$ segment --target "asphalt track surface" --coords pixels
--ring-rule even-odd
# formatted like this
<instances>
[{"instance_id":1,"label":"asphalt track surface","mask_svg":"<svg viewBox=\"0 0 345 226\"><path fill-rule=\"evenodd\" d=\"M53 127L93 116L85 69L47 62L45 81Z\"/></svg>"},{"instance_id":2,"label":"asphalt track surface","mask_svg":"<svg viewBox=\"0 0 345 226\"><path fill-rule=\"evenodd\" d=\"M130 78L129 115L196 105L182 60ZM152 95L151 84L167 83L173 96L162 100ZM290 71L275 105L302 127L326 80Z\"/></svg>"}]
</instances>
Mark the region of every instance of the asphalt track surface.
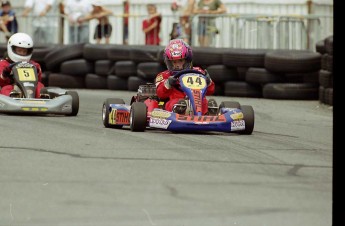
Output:
<instances>
[{"instance_id":1,"label":"asphalt track surface","mask_svg":"<svg viewBox=\"0 0 345 226\"><path fill-rule=\"evenodd\" d=\"M255 127L252 135L243 135L212 132L192 134L188 133L174 133L157 130L147 130L143 132L132 132L125 126L122 130L104 128L101 118L102 101L111 97L123 98L128 105L133 92L118 92L106 90L77 90L80 97L80 108L77 117L53 116L22 116L0 115L0 226L20 225L31 226L76 226L83 225L102 226L133 225L161 226L277 226L323 226L332 224L332 157L333 109L316 101L298 101L245 98L215 97L218 102L225 100L235 100L243 104L253 106L255 113Z\"/></svg>"}]
</instances>

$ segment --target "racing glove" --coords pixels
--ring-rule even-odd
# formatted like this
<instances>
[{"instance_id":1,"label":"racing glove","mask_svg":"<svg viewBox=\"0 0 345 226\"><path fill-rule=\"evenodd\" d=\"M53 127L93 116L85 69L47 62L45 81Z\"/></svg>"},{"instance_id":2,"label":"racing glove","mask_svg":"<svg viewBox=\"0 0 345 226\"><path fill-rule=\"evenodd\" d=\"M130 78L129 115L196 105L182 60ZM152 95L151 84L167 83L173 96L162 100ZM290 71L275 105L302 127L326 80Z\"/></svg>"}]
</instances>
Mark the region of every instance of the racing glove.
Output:
<instances>
[{"instance_id":1,"label":"racing glove","mask_svg":"<svg viewBox=\"0 0 345 226\"><path fill-rule=\"evenodd\" d=\"M205 74L204 74L206 81L208 87L211 83L211 81L212 81L210 76L207 70L205 68L204 72L205 70Z\"/></svg>"},{"instance_id":2,"label":"racing glove","mask_svg":"<svg viewBox=\"0 0 345 226\"><path fill-rule=\"evenodd\" d=\"M174 76L170 76L167 80L166 78L165 85L165 86L167 89L171 89L171 87L176 85L178 80Z\"/></svg>"},{"instance_id":3,"label":"racing glove","mask_svg":"<svg viewBox=\"0 0 345 226\"><path fill-rule=\"evenodd\" d=\"M4 78L9 78L11 74L11 69L8 67L7 67L3 69L2 76Z\"/></svg>"}]
</instances>

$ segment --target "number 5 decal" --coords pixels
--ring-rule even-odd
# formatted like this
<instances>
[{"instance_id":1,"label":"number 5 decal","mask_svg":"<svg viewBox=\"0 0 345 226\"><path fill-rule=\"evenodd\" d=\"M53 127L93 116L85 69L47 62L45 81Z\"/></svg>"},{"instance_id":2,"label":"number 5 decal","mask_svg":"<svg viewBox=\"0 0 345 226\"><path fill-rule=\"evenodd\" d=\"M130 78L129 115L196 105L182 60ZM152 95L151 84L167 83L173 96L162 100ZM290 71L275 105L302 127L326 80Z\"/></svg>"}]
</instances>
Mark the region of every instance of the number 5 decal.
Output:
<instances>
[{"instance_id":1,"label":"number 5 decal","mask_svg":"<svg viewBox=\"0 0 345 226\"><path fill-rule=\"evenodd\" d=\"M36 78L35 73L33 68L18 68L18 70L17 68L18 72L19 80L21 81L36 81Z\"/></svg>"}]
</instances>

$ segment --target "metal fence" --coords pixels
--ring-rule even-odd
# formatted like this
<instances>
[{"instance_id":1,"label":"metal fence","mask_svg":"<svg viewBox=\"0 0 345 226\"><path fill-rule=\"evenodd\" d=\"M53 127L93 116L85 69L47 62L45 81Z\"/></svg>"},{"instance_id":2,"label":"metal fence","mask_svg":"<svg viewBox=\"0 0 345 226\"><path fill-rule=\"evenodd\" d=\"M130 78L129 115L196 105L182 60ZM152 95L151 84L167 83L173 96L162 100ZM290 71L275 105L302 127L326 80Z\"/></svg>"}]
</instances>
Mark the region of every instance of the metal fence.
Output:
<instances>
[{"instance_id":1,"label":"metal fence","mask_svg":"<svg viewBox=\"0 0 345 226\"><path fill-rule=\"evenodd\" d=\"M329 35L329 24L333 25L333 17L320 15L301 16L293 15L266 15L244 14L223 14L214 16L216 27L220 33L214 35L214 41L208 46L217 47L250 48L255 49L265 48L266 49L308 49L315 50L315 43ZM68 44L70 33L68 21L64 16L56 14L48 16L44 19L40 19L35 17L27 17L23 18L19 16L17 18L19 25L19 32L25 32L35 37L35 43L45 43L37 35L39 31L49 32L47 39L49 43L59 43ZM128 44L133 45L141 45L145 44L145 36L142 30L142 22L148 15L130 15L128 29ZM109 43L116 44L123 44L124 20L122 14L114 15L109 17L113 30ZM163 13L160 33L161 45L167 44L170 38L170 34L173 24L180 21L178 15L164 15ZM209 15L198 15L190 17L191 31L191 46L199 46L197 30L200 17L213 17ZM93 36L97 21L92 19L89 24L89 43L95 43ZM5 42L4 34L1 31L0 36L1 42ZM326 25L328 30L325 30Z\"/></svg>"}]
</instances>

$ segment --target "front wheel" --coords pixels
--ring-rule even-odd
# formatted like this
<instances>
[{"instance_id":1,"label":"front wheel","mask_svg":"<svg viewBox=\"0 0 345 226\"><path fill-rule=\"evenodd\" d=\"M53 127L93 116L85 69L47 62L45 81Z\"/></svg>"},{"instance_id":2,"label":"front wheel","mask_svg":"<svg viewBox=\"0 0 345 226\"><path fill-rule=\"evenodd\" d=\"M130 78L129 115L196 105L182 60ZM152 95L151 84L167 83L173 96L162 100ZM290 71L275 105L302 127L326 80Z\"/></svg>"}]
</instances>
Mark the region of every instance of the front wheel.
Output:
<instances>
[{"instance_id":1,"label":"front wheel","mask_svg":"<svg viewBox=\"0 0 345 226\"><path fill-rule=\"evenodd\" d=\"M147 107L145 103L139 102L134 102L133 104L132 102L130 113L130 127L131 131L136 132L142 132L145 130L147 123Z\"/></svg>"},{"instance_id":2,"label":"front wheel","mask_svg":"<svg viewBox=\"0 0 345 226\"><path fill-rule=\"evenodd\" d=\"M248 105L242 105L241 108L243 115L245 123L245 130L238 132L241 134L245 134L249 135L252 134L254 127L255 117L253 107Z\"/></svg>"},{"instance_id":3,"label":"front wheel","mask_svg":"<svg viewBox=\"0 0 345 226\"><path fill-rule=\"evenodd\" d=\"M79 96L77 92L75 91L67 91L66 94L72 96L72 112L67 116L76 116L78 114L79 108Z\"/></svg>"},{"instance_id":4,"label":"front wheel","mask_svg":"<svg viewBox=\"0 0 345 226\"><path fill-rule=\"evenodd\" d=\"M120 129L124 126L122 125L114 125L109 123L109 118L111 111L109 110L111 110L109 106L112 104L125 104L125 103L123 99L115 98L108 98L104 101L102 109L102 117L103 125L107 128L115 128Z\"/></svg>"},{"instance_id":5,"label":"front wheel","mask_svg":"<svg viewBox=\"0 0 345 226\"><path fill-rule=\"evenodd\" d=\"M218 114L222 113L222 110L220 109L225 108L231 109L235 108L240 109L241 107L240 103L236 101L224 101L220 103L218 111Z\"/></svg>"}]
</instances>

